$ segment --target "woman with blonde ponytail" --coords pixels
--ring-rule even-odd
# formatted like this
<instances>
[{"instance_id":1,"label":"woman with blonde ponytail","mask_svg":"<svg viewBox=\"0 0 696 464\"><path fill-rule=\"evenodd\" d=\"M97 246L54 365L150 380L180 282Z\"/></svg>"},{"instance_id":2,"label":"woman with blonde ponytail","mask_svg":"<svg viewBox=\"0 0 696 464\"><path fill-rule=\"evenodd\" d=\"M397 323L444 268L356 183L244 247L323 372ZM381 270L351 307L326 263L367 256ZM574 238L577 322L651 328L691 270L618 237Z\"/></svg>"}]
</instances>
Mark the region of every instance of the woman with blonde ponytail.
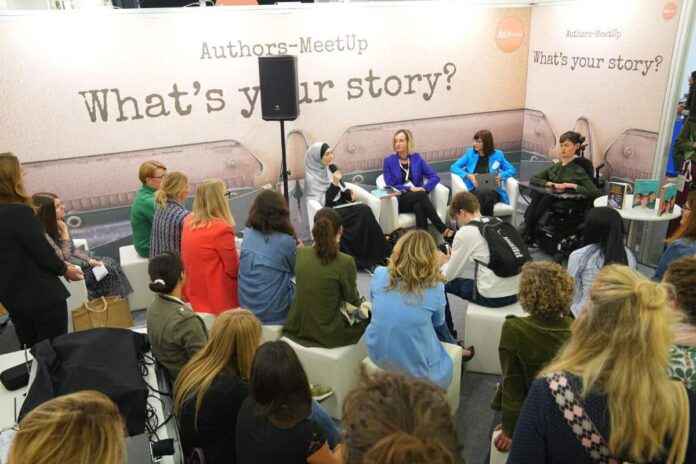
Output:
<instances>
[{"instance_id":1,"label":"woman with blonde ponytail","mask_svg":"<svg viewBox=\"0 0 696 464\"><path fill-rule=\"evenodd\" d=\"M341 307L345 302L355 306L360 306L362 299L357 290L357 271L355 261L351 256L339 251L339 244L343 228L341 217L333 208L322 208L315 214L313 231L314 246L298 249L295 268L296 286L296 297L291 307L283 329L283 334L294 341L305 346L333 348L357 343L364 332L368 321L358 321L350 326L341 314Z\"/></svg>"},{"instance_id":2,"label":"woman with blonde ponytail","mask_svg":"<svg viewBox=\"0 0 696 464\"><path fill-rule=\"evenodd\" d=\"M589 303L573 325L571 338L553 361L543 369L528 394L516 426L508 463L548 462L583 463L620 461L643 462L696 463L696 428L692 420L696 414L696 396L668 376L669 352L674 336L671 326L679 314L669 309L668 292L665 286L651 282L637 272L625 266L609 265L602 269L591 288Z\"/></svg>"},{"instance_id":3,"label":"woman with blonde ponytail","mask_svg":"<svg viewBox=\"0 0 696 464\"><path fill-rule=\"evenodd\" d=\"M184 220L190 213L183 204L190 194L190 187L187 176L180 172L167 172L163 177L159 189L154 195L156 209L153 220L150 241L149 259L169 251L181 255L181 242Z\"/></svg>"},{"instance_id":4,"label":"woman with blonde ponytail","mask_svg":"<svg viewBox=\"0 0 696 464\"><path fill-rule=\"evenodd\" d=\"M371 374L362 371L360 384L350 393L343 405L344 414L342 422L344 441L344 456L346 464L397 464L408 463L453 464L463 463L462 448L446 401L441 391L430 382L418 379L409 379L399 374L385 371Z\"/></svg>"}]
</instances>

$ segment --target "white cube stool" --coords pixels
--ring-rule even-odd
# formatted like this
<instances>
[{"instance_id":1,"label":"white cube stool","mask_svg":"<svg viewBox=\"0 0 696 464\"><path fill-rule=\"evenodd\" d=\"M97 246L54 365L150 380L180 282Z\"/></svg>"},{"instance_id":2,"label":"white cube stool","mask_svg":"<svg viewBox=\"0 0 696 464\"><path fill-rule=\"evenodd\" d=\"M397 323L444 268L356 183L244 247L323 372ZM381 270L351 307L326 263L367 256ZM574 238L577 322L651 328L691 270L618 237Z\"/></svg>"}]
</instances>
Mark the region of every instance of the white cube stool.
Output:
<instances>
[{"instance_id":1,"label":"white cube stool","mask_svg":"<svg viewBox=\"0 0 696 464\"><path fill-rule=\"evenodd\" d=\"M149 288L149 284L150 280L148 272L148 266L149 260L138 255L135 250L134 245L119 247L119 253L120 263L124 273L127 277L134 291L128 297L129 305L131 311L146 308L153 298L154 294Z\"/></svg>"},{"instance_id":2,"label":"white cube stool","mask_svg":"<svg viewBox=\"0 0 696 464\"><path fill-rule=\"evenodd\" d=\"M457 345L441 342L450 358L452 359L453 367L452 379L446 391L444 392L446 401L450 407L451 413L453 416L459 408L460 398L462 348ZM373 362L369 357L365 357L362 362L368 372L383 370Z\"/></svg>"},{"instance_id":3,"label":"white cube stool","mask_svg":"<svg viewBox=\"0 0 696 464\"><path fill-rule=\"evenodd\" d=\"M283 325L262 325L262 342L273 341L280 339L282 337L282 333Z\"/></svg>"},{"instance_id":4,"label":"white cube stool","mask_svg":"<svg viewBox=\"0 0 696 464\"><path fill-rule=\"evenodd\" d=\"M490 455L489 464L506 464L508 456L509 456L509 452L502 452L498 451L494 444L495 440L502 431L495 431L492 436L490 446Z\"/></svg>"},{"instance_id":5,"label":"white cube stool","mask_svg":"<svg viewBox=\"0 0 696 464\"><path fill-rule=\"evenodd\" d=\"M88 301L88 293L85 282L84 280L76 281L67 281L64 277L59 278L71 295L67 298L68 328L68 333L73 332L72 315L72 310L79 308L86 302Z\"/></svg>"},{"instance_id":6,"label":"white cube stool","mask_svg":"<svg viewBox=\"0 0 696 464\"><path fill-rule=\"evenodd\" d=\"M196 315L197 315L201 318L204 323L205 326L208 333L210 333L212 327L216 319L216 315L211 313L200 312L196 312L194 311Z\"/></svg>"},{"instance_id":7,"label":"white cube stool","mask_svg":"<svg viewBox=\"0 0 696 464\"><path fill-rule=\"evenodd\" d=\"M356 345L329 349L314 347L305 347L283 336L281 340L287 343L293 348L304 368L310 383L331 387L335 393L320 403L335 420L341 420L343 414L342 407L346 396L357 383L359 374L359 365L366 356L366 347L363 336Z\"/></svg>"},{"instance_id":8,"label":"white cube stool","mask_svg":"<svg viewBox=\"0 0 696 464\"><path fill-rule=\"evenodd\" d=\"M469 302L466 310L465 331L464 339L466 346L474 345L476 352L474 359L467 363L466 371L500 375L501 371L498 350L502 327L507 315L514 315L522 318L527 315L518 303L498 308L488 308Z\"/></svg>"}]
</instances>

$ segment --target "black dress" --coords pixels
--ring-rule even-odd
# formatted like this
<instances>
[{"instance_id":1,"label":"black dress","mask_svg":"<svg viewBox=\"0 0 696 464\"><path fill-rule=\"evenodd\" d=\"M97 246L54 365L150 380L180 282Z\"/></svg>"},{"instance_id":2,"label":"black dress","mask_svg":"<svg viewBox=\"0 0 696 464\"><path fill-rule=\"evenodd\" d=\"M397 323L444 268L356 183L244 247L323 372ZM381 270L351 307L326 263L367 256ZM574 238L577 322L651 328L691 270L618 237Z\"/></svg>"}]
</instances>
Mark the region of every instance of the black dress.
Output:
<instances>
[{"instance_id":1,"label":"black dress","mask_svg":"<svg viewBox=\"0 0 696 464\"><path fill-rule=\"evenodd\" d=\"M325 203L326 207L333 207L342 219L344 231L341 240L341 251L353 257L359 268L367 269L377 265L381 261L389 255L389 248L382 231L369 206L361 203L357 203L336 208L338 206L349 204L352 200L350 190L346 189L342 193L337 185L331 184L326 192Z\"/></svg>"},{"instance_id":2,"label":"black dress","mask_svg":"<svg viewBox=\"0 0 696 464\"><path fill-rule=\"evenodd\" d=\"M223 374L215 378L203 399L198 415L198 428L194 426L195 409L196 397L192 398L183 405L179 419L180 435L184 456L189 456L194 448L201 448L204 453L206 464L236 463L236 453L235 440L237 417L240 408L248 393L248 386L242 379L233 374L227 375Z\"/></svg>"},{"instance_id":3,"label":"black dress","mask_svg":"<svg viewBox=\"0 0 696 464\"><path fill-rule=\"evenodd\" d=\"M276 463L291 464L306 464L308 458L322 447L327 440L316 424L310 419L304 419L294 426L287 429L281 429L276 427L266 418L257 413L253 401L248 397L242 405L237 418L236 434L237 450L237 464L246 464Z\"/></svg>"}]
</instances>

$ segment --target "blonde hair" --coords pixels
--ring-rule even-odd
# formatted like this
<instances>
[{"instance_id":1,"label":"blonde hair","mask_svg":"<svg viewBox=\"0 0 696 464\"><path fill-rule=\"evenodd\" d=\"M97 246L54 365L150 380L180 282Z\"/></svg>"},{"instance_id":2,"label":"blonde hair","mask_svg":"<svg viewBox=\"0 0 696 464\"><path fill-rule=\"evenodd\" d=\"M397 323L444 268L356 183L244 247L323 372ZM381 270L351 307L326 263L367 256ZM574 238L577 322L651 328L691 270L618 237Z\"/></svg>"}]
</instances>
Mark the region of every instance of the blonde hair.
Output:
<instances>
[{"instance_id":1,"label":"blonde hair","mask_svg":"<svg viewBox=\"0 0 696 464\"><path fill-rule=\"evenodd\" d=\"M229 205L225 196L225 187L223 182L218 179L208 179L198 185L193 205L193 218L191 222L191 229L206 227L212 220L217 219L222 220L232 227L236 224L230 210Z\"/></svg>"},{"instance_id":2,"label":"blonde hair","mask_svg":"<svg viewBox=\"0 0 696 464\"><path fill-rule=\"evenodd\" d=\"M688 410L681 411L679 406L684 387L668 378L669 351L674 339L671 326L678 314L668 309L668 293L665 286L650 281L636 271L622 265L608 265L601 270L591 287L589 303L572 326L570 340L561 350L555 359L540 372L540 376L559 371L568 372L582 379L582 396L593 390L606 393L610 417L610 434L608 445L611 453L638 462L651 462L661 455L666 437L675 437L667 462L674 462L683 427L679 420Z\"/></svg>"},{"instance_id":3,"label":"blonde hair","mask_svg":"<svg viewBox=\"0 0 696 464\"><path fill-rule=\"evenodd\" d=\"M22 177L21 168L18 158L11 153L0 153L0 204L15 203L25 204L34 207L31 198L26 193Z\"/></svg>"},{"instance_id":4,"label":"blonde hair","mask_svg":"<svg viewBox=\"0 0 696 464\"><path fill-rule=\"evenodd\" d=\"M385 287L386 291L397 289L400 293L418 296L422 300L424 296L424 289L435 287L437 283L446 281L445 277L440 273L440 269L437 248L433 239L425 230L413 230L405 234L395 245L388 267L389 284Z\"/></svg>"},{"instance_id":5,"label":"blonde hair","mask_svg":"<svg viewBox=\"0 0 696 464\"><path fill-rule=\"evenodd\" d=\"M405 135L407 143L407 148L408 154L415 152L415 142L412 134L410 130L406 129L398 129L394 134L392 138L392 147L395 151L395 139L398 134L402 133Z\"/></svg>"},{"instance_id":6,"label":"blonde hair","mask_svg":"<svg viewBox=\"0 0 696 464\"><path fill-rule=\"evenodd\" d=\"M179 417L185 403L195 398L194 426L197 430L198 414L204 398L215 378L222 374L235 375L244 380L249 380L254 355L261 341L262 329L261 323L251 311L240 308L223 312L217 317L210 333L209 339L205 346L189 360L179 373L174 384L174 411Z\"/></svg>"},{"instance_id":7,"label":"blonde hair","mask_svg":"<svg viewBox=\"0 0 696 464\"><path fill-rule=\"evenodd\" d=\"M163 207L167 207L167 198L176 199L187 187L189 185L187 176L181 172L175 171L164 174L160 187L155 194L155 203Z\"/></svg>"},{"instance_id":8,"label":"blonde hair","mask_svg":"<svg viewBox=\"0 0 696 464\"><path fill-rule=\"evenodd\" d=\"M156 172L157 169L162 169L166 171L166 166L162 163L158 161L154 160L150 160L141 164L138 175L141 183L145 184L148 178L152 178Z\"/></svg>"},{"instance_id":9,"label":"blonde hair","mask_svg":"<svg viewBox=\"0 0 696 464\"><path fill-rule=\"evenodd\" d=\"M343 406L344 417L342 421L344 433L345 458L346 464L388 464L411 463L453 464L463 462L461 455L462 447L447 403L442 392L433 384L425 380L407 378L400 374L384 371L368 375L363 368L360 382L349 394Z\"/></svg>"},{"instance_id":10,"label":"blonde hair","mask_svg":"<svg viewBox=\"0 0 696 464\"><path fill-rule=\"evenodd\" d=\"M28 414L21 422L10 451L8 464L47 464L56 462L75 464L120 464L124 461L125 429L123 420L116 405L105 394L94 391L81 391L52 399L42 404Z\"/></svg>"},{"instance_id":11,"label":"blonde hair","mask_svg":"<svg viewBox=\"0 0 696 464\"><path fill-rule=\"evenodd\" d=\"M533 261L525 264L522 269L519 286L518 299L523 310L539 320L555 320L568 314L573 299L574 285L574 278L560 265L554 262L544 261Z\"/></svg>"}]
</instances>

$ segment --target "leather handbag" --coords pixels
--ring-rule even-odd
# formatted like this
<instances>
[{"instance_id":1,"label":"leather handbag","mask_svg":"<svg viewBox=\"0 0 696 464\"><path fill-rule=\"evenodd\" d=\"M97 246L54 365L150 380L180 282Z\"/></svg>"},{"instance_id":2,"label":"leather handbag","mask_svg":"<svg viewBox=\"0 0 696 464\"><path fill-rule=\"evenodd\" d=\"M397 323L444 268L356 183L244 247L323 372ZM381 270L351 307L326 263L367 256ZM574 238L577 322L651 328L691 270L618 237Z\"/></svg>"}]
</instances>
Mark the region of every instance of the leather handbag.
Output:
<instances>
[{"instance_id":1,"label":"leather handbag","mask_svg":"<svg viewBox=\"0 0 696 464\"><path fill-rule=\"evenodd\" d=\"M79 331L91 329L108 327L113 328L129 328L133 326L133 322L129 306L128 301L120 296L105 296L84 303L78 308L71 311L74 331Z\"/></svg>"}]
</instances>

